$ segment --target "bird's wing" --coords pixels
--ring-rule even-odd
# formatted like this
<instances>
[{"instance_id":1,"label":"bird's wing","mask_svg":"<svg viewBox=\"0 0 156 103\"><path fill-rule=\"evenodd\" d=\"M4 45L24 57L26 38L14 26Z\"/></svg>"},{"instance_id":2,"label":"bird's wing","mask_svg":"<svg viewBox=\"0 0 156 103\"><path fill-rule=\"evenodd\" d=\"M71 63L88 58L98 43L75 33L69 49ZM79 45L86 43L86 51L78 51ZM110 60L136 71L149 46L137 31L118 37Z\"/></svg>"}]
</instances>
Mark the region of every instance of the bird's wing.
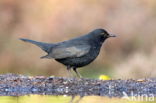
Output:
<instances>
[{"instance_id":1,"label":"bird's wing","mask_svg":"<svg viewBox=\"0 0 156 103\"><path fill-rule=\"evenodd\" d=\"M60 46L53 48L51 53L48 54L48 57L58 59L68 58L73 57L80 57L88 53L91 47L89 46L91 45L80 44L82 45L76 45L64 46Z\"/></svg>"}]
</instances>

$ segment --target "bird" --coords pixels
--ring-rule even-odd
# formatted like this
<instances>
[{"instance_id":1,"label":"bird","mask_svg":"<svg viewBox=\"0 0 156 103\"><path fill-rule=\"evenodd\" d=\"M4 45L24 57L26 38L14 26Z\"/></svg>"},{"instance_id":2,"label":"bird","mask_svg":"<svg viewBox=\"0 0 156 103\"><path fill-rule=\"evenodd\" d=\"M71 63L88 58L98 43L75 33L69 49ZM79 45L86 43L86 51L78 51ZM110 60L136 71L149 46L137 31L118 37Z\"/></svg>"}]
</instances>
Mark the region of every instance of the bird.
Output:
<instances>
[{"instance_id":1,"label":"bird","mask_svg":"<svg viewBox=\"0 0 156 103\"><path fill-rule=\"evenodd\" d=\"M80 73L77 70L77 68L83 67L89 64L94 61L99 54L100 52L101 47L105 40L111 37L115 37L117 36L113 34L109 34L105 29L99 28L100 29L96 29L84 35L77 37L73 38L69 40L64 41L56 43L51 43L41 42L33 40L22 38L18 38L21 40L25 42L28 42L33 44L39 47L48 54L39 58L45 59L44 58L50 59L54 59L58 62L61 63L66 66L68 71L71 72L72 69L75 72L77 76L81 78L82 77Z\"/></svg>"}]
</instances>

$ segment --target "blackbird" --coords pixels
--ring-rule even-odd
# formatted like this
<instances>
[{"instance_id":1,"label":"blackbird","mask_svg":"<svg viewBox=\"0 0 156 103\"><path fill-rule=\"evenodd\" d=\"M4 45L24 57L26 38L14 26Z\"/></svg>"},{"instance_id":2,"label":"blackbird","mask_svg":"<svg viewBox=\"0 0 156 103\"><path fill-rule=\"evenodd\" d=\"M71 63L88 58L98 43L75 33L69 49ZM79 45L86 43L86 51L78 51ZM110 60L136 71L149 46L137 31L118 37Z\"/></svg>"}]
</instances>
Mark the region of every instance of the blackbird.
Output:
<instances>
[{"instance_id":1,"label":"blackbird","mask_svg":"<svg viewBox=\"0 0 156 103\"><path fill-rule=\"evenodd\" d=\"M87 65L91 63L94 59L95 60L98 55L99 55L100 49L103 43L107 38L112 37L116 37L115 35L111 34L109 34L106 30L102 29L96 29L92 31L85 35L65 41L57 43L48 43L40 42L32 40L21 38L19 39L25 42L28 42L36 45L46 52L47 54L47 55L40 57L43 58L54 59L59 62L67 66L67 70L70 72L71 69L73 69L77 75L77 76L81 77L80 73L77 70L78 67L82 67Z\"/></svg>"}]
</instances>

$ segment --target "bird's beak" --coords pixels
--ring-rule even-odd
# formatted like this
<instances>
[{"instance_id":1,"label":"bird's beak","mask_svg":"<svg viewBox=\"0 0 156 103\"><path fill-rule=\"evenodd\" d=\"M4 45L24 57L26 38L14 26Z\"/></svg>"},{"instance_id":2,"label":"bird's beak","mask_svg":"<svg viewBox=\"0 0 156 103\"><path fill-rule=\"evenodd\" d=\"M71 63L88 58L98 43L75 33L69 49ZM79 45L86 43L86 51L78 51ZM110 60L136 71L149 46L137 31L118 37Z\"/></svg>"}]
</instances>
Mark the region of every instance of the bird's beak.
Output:
<instances>
[{"instance_id":1,"label":"bird's beak","mask_svg":"<svg viewBox=\"0 0 156 103\"><path fill-rule=\"evenodd\" d=\"M116 35L112 34L110 34L109 37L116 37Z\"/></svg>"}]
</instances>

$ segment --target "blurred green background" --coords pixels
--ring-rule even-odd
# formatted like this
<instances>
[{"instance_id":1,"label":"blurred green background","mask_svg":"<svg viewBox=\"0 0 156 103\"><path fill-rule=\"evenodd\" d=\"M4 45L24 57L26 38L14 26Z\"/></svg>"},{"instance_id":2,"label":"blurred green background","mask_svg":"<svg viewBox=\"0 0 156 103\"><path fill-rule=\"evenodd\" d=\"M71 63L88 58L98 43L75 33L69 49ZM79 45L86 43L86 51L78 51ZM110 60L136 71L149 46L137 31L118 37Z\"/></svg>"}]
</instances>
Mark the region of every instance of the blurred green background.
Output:
<instances>
[{"instance_id":1,"label":"blurred green background","mask_svg":"<svg viewBox=\"0 0 156 103\"><path fill-rule=\"evenodd\" d=\"M155 47L156 39L156 0L0 0L0 73L18 73L28 75L47 75L62 76L66 77L68 74L65 66L58 63L54 60L44 59L40 59L41 56L45 55L45 53L37 47L33 45L21 42L18 38L27 38L40 41L46 42L50 42L54 43L70 39L87 33L97 28L104 28L109 32L113 34L117 34L118 37L107 40L105 44L102 48L100 54L96 60L91 64L85 67L78 69L84 77L95 78L102 74L108 75L113 78L133 78L154 77L156 74L155 68L156 66L156 45Z\"/></svg>"},{"instance_id":2,"label":"blurred green background","mask_svg":"<svg viewBox=\"0 0 156 103\"><path fill-rule=\"evenodd\" d=\"M3 103L70 103L71 99L71 97L67 96L49 96L35 95L31 95L29 96L13 97L5 97L7 96L0 97L0 102ZM146 101L142 101L142 100L146 100L146 99L141 99L139 102L138 100L132 101L127 100L129 99L113 98L104 97L92 96L87 96L83 97L79 102L76 101L78 101L80 97L75 97L73 101L73 103L155 103L155 101L150 101L150 99Z\"/></svg>"},{"instance_id":3,"label":"blurred green background","mask_svg":"<svg viewBox=\"0 0 156 103\"><path fill-rule=\"evenodd\" d=\"M0 102L3 103L71 103L70 100L71 102L71 97L67 96L49 96L35 95L31 95L29 96L13 97L5 97L7 96L0 97ZM140 99L140 101L136 99L137 100L131 101L127 100L129 99L113 98L104 97L92 96L86 96L84 97L80 100L79 98L81 97L76 97L74 98L73 103L155 103L155 101L151 101L150 99ZM146 101L143 101L144 100ZM80 102L77 102L78 101Z\"/></svg>"}]
</instances>

